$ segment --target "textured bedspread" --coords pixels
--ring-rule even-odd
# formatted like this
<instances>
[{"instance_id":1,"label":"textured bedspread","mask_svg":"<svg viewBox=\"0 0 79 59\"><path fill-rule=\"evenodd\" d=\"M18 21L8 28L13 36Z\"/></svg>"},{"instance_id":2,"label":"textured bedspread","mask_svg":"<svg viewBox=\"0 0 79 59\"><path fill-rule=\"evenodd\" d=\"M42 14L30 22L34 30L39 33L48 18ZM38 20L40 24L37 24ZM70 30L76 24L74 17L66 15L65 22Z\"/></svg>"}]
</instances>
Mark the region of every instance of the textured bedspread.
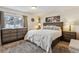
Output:
<instances>
[{"instance_id":1,"label":"textured bedspread","mask_svg":"<svg viewBox=\"0 0 79 59\"><path fill-rule=\"evenodd\" d=\"M53 40L54 40L62 35L61 32L62 31L54 30L32 30L28 31L28 32L25 36L24 40L28 40L32 42L33 42L39 46L43 49L47 51L45 52L49 52L49 50L51 46Z\"/></svg>"}]
</instances>

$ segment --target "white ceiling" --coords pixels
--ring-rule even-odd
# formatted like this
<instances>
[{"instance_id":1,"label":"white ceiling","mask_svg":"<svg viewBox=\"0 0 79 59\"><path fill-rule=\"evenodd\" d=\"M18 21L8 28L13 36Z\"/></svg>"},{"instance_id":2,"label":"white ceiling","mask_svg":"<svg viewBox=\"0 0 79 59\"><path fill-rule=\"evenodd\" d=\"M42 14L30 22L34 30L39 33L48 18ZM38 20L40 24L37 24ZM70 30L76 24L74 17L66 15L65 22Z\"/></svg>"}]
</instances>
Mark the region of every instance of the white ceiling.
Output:
<instances>
[{"instance_id":1,"label":"white ceiling","mask_svg":"<svg viewBox=\"0 0 79 59\"><path fill-rule=\"evenodd\" d=\"M7 8L19 11L27 13L27 12L30 13L34 14L38 14L45 13L43 14L50 12L63 11L61 12L68 10L70 10L74 8L79 8L78 6L73 6L75 7L71 6L73 7L69 6L71 7L65 6L37 6L37 9L33 10L32 11L31 6L5 6L3 7Z\"/></svg>"}]
</instances>

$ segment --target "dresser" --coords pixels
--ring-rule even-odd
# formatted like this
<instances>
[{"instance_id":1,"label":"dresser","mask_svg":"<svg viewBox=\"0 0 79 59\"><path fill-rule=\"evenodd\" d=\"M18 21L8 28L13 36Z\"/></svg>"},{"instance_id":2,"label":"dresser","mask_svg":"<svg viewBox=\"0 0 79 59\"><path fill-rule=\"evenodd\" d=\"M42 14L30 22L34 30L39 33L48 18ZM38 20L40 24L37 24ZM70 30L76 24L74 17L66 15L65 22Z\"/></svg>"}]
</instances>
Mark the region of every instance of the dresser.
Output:
<instances>
[{"instance_id":1,"label":"dresser","mask_svg":"<svg viewBox=\"0 0 79 59\"><path fill-rule=\"evenodd\" d=\"M69 42L70 42L71 39L76 39L76 32L75 32L63 31L63 40Z\"/></svg>"},{"instance_id":2,"label":"dresser","mask_svg":"<svg viewBox=\"0 0 79 59\"><path fill-rule=\"evenodd\" d=\"M19 28L21 29L16 29L17 33L17 38L20 39L24 38L24 37L28 30L26 29L28 28Z\"/></svg>"},{"instance_id":3,"label":"dresser","mask_svg":"<svg viewBox=\"0 0 79 59\"><path fill-rule=\"evenodd\" d=\"M24 37L27 32L27 28L18 28L14 29L2 29L1 35L2 37L1 36L2 44L15 41L19 40L24 38Z\"/></svg>"}]
</instances>

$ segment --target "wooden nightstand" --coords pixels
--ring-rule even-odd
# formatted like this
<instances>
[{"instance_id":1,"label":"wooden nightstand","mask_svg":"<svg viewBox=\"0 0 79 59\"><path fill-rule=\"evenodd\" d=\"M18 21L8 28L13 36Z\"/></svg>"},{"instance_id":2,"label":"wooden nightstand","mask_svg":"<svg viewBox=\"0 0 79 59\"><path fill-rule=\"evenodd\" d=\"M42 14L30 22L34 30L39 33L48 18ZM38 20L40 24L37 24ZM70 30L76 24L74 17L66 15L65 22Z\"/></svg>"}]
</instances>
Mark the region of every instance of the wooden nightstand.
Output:
<instances>
[{"instance_id":1,"label":"wooden nightstand","mask_svg":"<svg viewBox=\"0 0 79 59\"><path fill-rule=\"evenodd\" d=\"M76 39L76 32L75 32L63 31L63 40L69 42L70 42L71 39Z\"/></svg>"}]
</instances>

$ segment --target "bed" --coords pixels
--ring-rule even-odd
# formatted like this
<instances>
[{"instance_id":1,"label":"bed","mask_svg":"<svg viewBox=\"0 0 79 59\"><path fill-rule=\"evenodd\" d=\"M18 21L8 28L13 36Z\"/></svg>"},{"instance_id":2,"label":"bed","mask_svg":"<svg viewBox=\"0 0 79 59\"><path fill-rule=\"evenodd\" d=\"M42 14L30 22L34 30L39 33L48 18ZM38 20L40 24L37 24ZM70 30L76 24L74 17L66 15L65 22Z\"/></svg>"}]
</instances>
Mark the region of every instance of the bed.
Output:
<instances>
[{"instance_id":1,"label":"bed","mask_svg":"<svg viewBox=\"0 0 79 59\"><path fill-rule=\"evenodd\" d=\"M38 46L39 46L47 52L51 52L51 48L52 42L58 42L57 39L58 38L62 36L62 27L63 23L61 22L55 22L53 23L44 23L43 25L43 29L37 30L33 30L27 31L29 32L25 35L24 40L27 40L34 43ZM57 43L52 44L55 45Z\"/></svg>"}]
</instances>

